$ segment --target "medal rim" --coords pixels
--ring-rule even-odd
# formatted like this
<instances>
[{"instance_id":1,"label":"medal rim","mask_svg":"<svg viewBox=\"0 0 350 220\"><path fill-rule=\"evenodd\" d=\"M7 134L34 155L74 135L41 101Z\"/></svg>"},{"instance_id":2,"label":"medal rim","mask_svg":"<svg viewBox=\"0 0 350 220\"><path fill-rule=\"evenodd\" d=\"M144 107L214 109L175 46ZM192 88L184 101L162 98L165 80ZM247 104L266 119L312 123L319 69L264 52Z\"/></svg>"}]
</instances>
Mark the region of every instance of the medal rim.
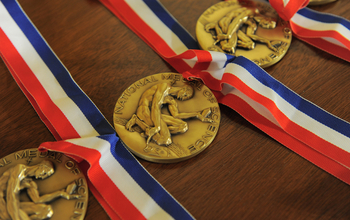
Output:
<instances>
[{"instance_id":1,"label":"medal rim","mask_svg":"<svg viewBox=\"0 0 350 220\"><path fill-rule=\"evenodd\" d=\"M72 177L67 178L70 179L77 180L83 177L83 185L85 189L83 198L77 199L67 200L63 198L57 198L48 203L44 203L52 206L54 211L53 216L47 219L62 219L62 216L60 216L58 210L55 211L55 205L52 204L59 202L56 200L62 200L71 203L74 201L82 201L85 203L83 209L79 209L79 216L75 216L76 213L74 211L77 203L72 204L73 211L71 214L70 218L78 219L83 220L86 215L88 207L89 193L89 189L87 180L81 169L76 161L63 153L55 151L45 151L51 153L58 153L61 155L58 159L45 156L40 156L41 152L36 148L29 148L25 149L19 150L0 158L1 161L7 160L10 162L0 167L0 176L9 169L16 166L16 165L21 164L29 166L33 166L39 164L44 160L48 160L53 163L54 169L55 171L52 175L59 174L64 177L67 173L71 173ZM73 171L67 171L73 168L68 168L64 163L60 164L59 159L63 162L73 161L74 165L74 168L78 168L80 173L74 179L73 176L75 175ZM22 153L25 151L36 151L36 156L31 158L30 156L25 157L16 159L16 154ZM41 194L40 188L44 183L45 180L52 182L51 176L46 179L42 179L32 178L38 185L39 193ZM56 187L45 187L44 192L49 193L56 190L62 190L62 188L58 188L57 184ZM19 198L26 194L21 191ZM26 159L28 159L26 164L25 162ZM55 176L56 180L59 177ZM31 163L33 159L35 162ZM64 170L62 174L62 168ZM60 171L61 173L56 173Z\"/></svg>"},{"instance_id":2,"label":"medal rim","mask_svg":"<svg viewBox=\"0 0 350 220\"><path fill-rule=\"evenodd\" d=\"M290 39L288 39L288 43L286 47L285 46L285 51L280 54L277 59L273 59L272 61L265 63L262 64L256 63L254 59L249 58L249 56L245 56L248 59L260 66L262 68L266 68L271 66L275 64L281 60L287 53L290 47L292 41L292 37L291 30L289 25L283 25L283 29L289 29L290 34L289 35ZM198 32L203 32L199 27L198 29L198 25L201 24L203 25L200 21L202 17L204 17L205 12L210 9L216 6L217 5L222 4L222 2L219 2L215 4L206 9L200 16L197 21L196 28L195 27L196 36L199 47L203 50L210 51L210 50L203 48L203 41L199 36L202 34ZM274 11L275 11L269 3L259 0L247 0L250 2L265 4L266 5ZM223 52L223 53L234 56L244 56L244 55L239 54L239 51L244 51L244 49L237 48L238 55L234 55L226 52ZM281 21L284 22L277 14L277 26ZM230 1L235 2L236 4L240 4L240 0L232 0ZM265 55L266 58L269 55ZM231 2L227 1L225 2ZM252 53L254 53L253 50Z\"/></svg>"},{"instance_id":3,"label":"medal rim","mask_svg":"<svg viewBox=\"0 0 350 220\"><path fill-rule=\"evenodd\" d=\"M218 119L214 122L218 125L217 126L216 130L212 138L208 141L204 147L197 151L192 154L180 157L167 159L159 158L148 156L146 154L142 154L133 149L133 147L129 146L121 136L124 136L119 133L127 132L131 132L127 130L126 131L125 126L124 126L120 124L116 123L116 118L121 118L116 115L115 110L119 100L120 99L122 95L120 96L119 97L117 101L114 109L113 118L114 126L120 140L124 147L125 147L136 156L143 159L151 162L168 164L171 163L175 163L190 159L191 158L196 156L208 148L215 138L218 132L221 119L221 113L219 105L214 95L210 89L203 83L201 81L201 85L202 85L209 90L215 99L216 102L212 104L216 104L219 114L219 115ZM131 84L124 90L122 94L131 86L133 85L140 80L153 76L157 76L161 77L162 74L174 74L180 76L181 79L185 79L181 74L172 72L161 72L163 73L158 73L146 76L138 80ZM148 89L145 89L142 93L146 90ZM140 98L141 96L137 97ZM166 81L165 79L164 82ZM203 123L205 122L200 122Z\"/></svg>"}]
</instances>

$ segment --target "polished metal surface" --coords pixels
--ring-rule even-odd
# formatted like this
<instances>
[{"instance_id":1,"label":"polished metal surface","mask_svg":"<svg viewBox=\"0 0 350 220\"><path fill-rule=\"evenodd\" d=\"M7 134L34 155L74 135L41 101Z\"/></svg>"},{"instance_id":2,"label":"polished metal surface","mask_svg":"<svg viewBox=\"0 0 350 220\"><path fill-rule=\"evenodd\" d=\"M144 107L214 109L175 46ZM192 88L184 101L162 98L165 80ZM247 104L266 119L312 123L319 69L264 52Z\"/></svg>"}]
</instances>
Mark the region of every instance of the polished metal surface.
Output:
<instances>
[{"instance_id":1,"label":"polished metal surface","mask_svg":"<svg viewBox=\"0 0 350 220\"><path fill-rule=\"evenodd\" d=\"M160 73L143 78L128 87L117 101L114 112L114 120L115 128L118 134L127 147L136 155L144 159L154 162L167 163L178 162L192 157L206 149L213 140L218 130L220 121L220 110L216 99L212 92L203 84L198 81L193 81L189 82L184 79L181 74L173 73Z\"/></svg>"},{"instance_id":2,"label":"polished metal surface","mask_svg":"<svg viewBox=\"0 0 350 220\"><path fill-rule=\"evenodd\" d=\"M88 196L88 187L84 176L75 162L71 159L60 153L54 152L44 152L40 153L37 149L25 149L3 157L0 161L0 219L4 220L45 219L59 220L72 219L84 219L87 208Z\"/></svg>"},{"instance_id":3,"label":"polished metal surface","mask_svg":"<svg viewBox=\"0 0 350 220\"><path fill-rule=\"evenodd\" d=\"M198 20L196 28L196 35L199 45L205 50L218 51L237 56L244 56L264 68L272 65L278 62L286 53L290 45L292 37L292 33L287 22L280 19L274 9L268 3L259 1L243 1L231 0L233 1L220 2L212 6L203 13Z\"/></svg>"},{"instance_id":4,"label":"polished metal surface","mask_svg":"<svg viewBox=\"0 0 350 220\"><path fill-rule=\"evenodd\" d=\"M236 112L220 103L221 117L219 130L215 138L208 148L193 158L177 163L166 164L150 162L142 159L138 160L155 179L159 182L197 219L238 219L242 220L261 219L305 219L309 220L332 219L348 219L350 215L350 189L348 185L311 163L262 132ZM118 99L128 86L141 79L155 73L177 71L168 64L141 39L99 2L94 0L79 1L65 0L40 1L36 0L19 0L24 10L81 87L101 111L108 121L113 125L113 110ZM290 47L281 61L265 69L270 75L303 97L331 113L349 122L350 118L350 63L316 48L294 37ZM37 147L43 142L55 140L27 100L6 67L4 62L0 62L1 104L0 109L0 159L17 151ZM217 0L176 0L159 0L191 35L195 36L196 23L202 12L220 1ZM350 19L350 0L338 0L333 3L310 7L316 11L335 15ZM107 220L111 219L95 197L90 194L85 220ZM56 201L65 200L61 198Z\"/></svg>"}]
</instances>

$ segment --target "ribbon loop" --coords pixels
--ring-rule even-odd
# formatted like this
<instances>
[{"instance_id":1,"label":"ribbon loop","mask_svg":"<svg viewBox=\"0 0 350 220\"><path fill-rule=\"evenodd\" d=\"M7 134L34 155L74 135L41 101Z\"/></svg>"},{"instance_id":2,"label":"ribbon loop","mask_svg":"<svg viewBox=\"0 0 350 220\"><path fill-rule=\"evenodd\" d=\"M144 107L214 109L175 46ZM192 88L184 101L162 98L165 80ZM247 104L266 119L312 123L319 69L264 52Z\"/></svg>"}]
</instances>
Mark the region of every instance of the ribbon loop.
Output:
<instances>
[{"instance_id":1,"label":"ribbon loop","mask_svg":"<svg viewBox=\"0 0 350 220\"><path fill-rule=\"evenodd\" d=\"M94 194L102 204L109 204L106 210L112 219L193 219L191 215L182 208L141 166L137 161L126 149L119 140L115 133L113 134L103 135L92 137L81 138L64 140L56 142L46 142L40 145L39 150L49 150L61 152L80 158L88 162L90 166L86 168L87 175L93 186L94 190L98 195Z\"/></svg>"},{"instance_id":2,"label":"ribbon loop","mask_svg":"<svg viewBox=\"0 0 350 220\"><path fill-rule=\"evenodd\" d=\"M194 39L185 32L179 32L165 25L155 27L152 23L163 24L163 17L172 18L174 23L177 21L170 16L155 16L159 10L154 11L154 7L149 7L150 2L160 8L161 4L155 0L101 0L109 8L164 59L187 78L199 78L212 90L219 102L228 106L235 110L250 122L281 143L328 172L349 184L350 184L350 150L349 146L350 136L350 124L334 116L299 96L276 80L254 63L243 57L234 57L218 52L198 50L187 47L187 50L183 50L185 43ZM270 0L271 4L280 9L280 13L286 13L282 15L288 20L298 15L300 8L306 5L309 1L288 0L290 1ZM349 50L345 48L346 54L335 53L343 58L350 58ZM171 39L182 39L170 42L164 36L176 36ZM342 18L340 23L347 27L348 21ZM144 19L152 16L152 20ZM318 19L313 16L313 20Z\"/></svg>"},{"instance_id":3,"label":"ribbon loop","mask_svg":"<svg viewBox=\"0 0 350 220\"><path fill-rule=\"evenodd\" d=\"M271 0L269 1L272 7L276 10L279 15L283 20L288 21L301 9L307 6L309 2L309 0Z\"/></svg>"},{"instance_id":4,"label":"ribbon loop","mask_svg":"<svg viewBox=\"0 0 350 220\"><path fill-rule=\"evenodd\" d=\"M300 39L318 48L334 55L349 62L350 62L350 22L346 19L336 16L315 11L306 7L309 1L307 0L269 0L270 4L278 13L281 18L289 22L294 35Z\"/></svg>"},{"instance_id":5,"label":"ribbon loop","mask_svg":"<svg viewBox=\"0 0 350 220\"><path fill-rule=\"evenodd\" d=\"M43 121L58 141L42 143L40 150L50 150L59 151L70 155L83 164L83 160L90 164L85 168L88 177L91 191L112 219L192 219L194 218L149 174L136 159L123 145L117 136L113 128L94 104L73 80L70 74L46 42L15 0L0 0L0 54L14 78Z\"/></svg>"}]
</instances>

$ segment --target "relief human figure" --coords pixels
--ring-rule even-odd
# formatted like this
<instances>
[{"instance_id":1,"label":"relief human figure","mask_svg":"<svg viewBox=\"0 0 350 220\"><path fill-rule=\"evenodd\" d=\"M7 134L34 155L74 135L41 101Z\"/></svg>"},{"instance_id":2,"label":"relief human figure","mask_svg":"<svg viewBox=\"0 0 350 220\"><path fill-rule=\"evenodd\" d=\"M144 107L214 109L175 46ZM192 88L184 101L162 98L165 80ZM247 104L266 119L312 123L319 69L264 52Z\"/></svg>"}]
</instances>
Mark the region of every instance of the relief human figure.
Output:
<instances>
[{"instance_id":1,"label":"relief human figure","mask_svg":"<svg viewBox=\"0 0 350 220\"><path fill-rule=\"evenodd\" d=\"M54 172L53 164L47 160L43 160L42 162L36 165L30 166L19 164L5 171L0 178L0 219L5 220L12 220L46 219L52 217L53 211L52 206L45 203L60 197L67 199L77 199L82 197L79 195L72 194L76 187L74 182L68 185L66 189L57 191L52 193L40 196L38 187L31 177L35 177L37 179L45 179L52 175ZM19 198L19 194L21 190L26 190L32 202L21 202Z\"/></svg>"},{"instance_id":2,"label":"relief human figure","mask_svg":"<svg viewBox=\"0 0 350 220\"><path fill-rule=\"evenodd\" d=\"M231 11L225 15L218 21L209 23L205 25L205 30L209 33L211 29L215 29L215 35L212 37L216 40L210 50L213 50L235 54L237 46L251 50L255 48L255 42L265 43L269 49L276 52L278 50L273 46L282 42L278 41L270 41L270 40L255 34L259 24L260 27L268 29L272 29L276 27L276 22L270 19L271 18L264 17L260 14L258 9L252 9L244 7L240 7ZM240 29L244 24L246 27L245 33ZM216 45L219 43L221 45Z\"/></svg>"},{"instance_id":3,"label":"relief human figure","mask_svg":"<svg viewBox=\"0 0 350 220\"><path fill-rule=\"evenodd\" d=\"M167 146L172 143L171 134L185 133L188 129L188 124L182 119L196 118L204 122L213 122L213 120L206 118L211 114L211 109L207 108L202 111L196 112L180 113L178 109L178 105L175 98L184 101L192 98L194 92L192 87L188 85L185 85L181 87L174 87L167 83L159 83L146 90L141 97L136 112L127 123L125 127L130 131L134 131L133 126L137 125L145 132L140 134L147 138L147 147L152 138L158 145L163 145ZM161 109L164 104L166 104L171 115L162 114Z\"/></svg>"}]
</instances>

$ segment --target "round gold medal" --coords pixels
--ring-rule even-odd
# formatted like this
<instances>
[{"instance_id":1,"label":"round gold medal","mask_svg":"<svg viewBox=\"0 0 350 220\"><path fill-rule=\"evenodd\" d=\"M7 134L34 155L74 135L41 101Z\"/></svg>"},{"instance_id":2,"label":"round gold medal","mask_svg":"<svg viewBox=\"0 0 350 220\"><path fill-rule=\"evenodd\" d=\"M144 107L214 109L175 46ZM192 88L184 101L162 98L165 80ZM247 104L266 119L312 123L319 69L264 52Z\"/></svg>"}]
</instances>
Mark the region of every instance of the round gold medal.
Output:
<instances>
[{"instance_id":1,"label":"round gold medal","mask_svg":"<svg viewBox=\"0 0 350 220\"><path fill-rule=\"evenodd\" d=\"M182 161L198 154L208 147L213 140L218 131L220 120L220 112L217 100L213 94L205 85L198 81L186 81L181 74L173 73L161 73L146 77L134 83L126 89L116 103L114 111L114 122L115 128L124 145L132 152L139 157L149 161L163 163L170 163Z\"/></svg>"},{"instance_id":2,"label":"round gold medal","mask_svg":"<svg viewBox=\"0 0 350 220\"><path fill-rule=\"evenodd\" d=\"M309 3L309 5L318 5L330 3L335 1L337 0L310 0Z\"/></svg>"},{"instance_id":3,"label":"round gold medal","mask_svg":"<svg viewBox=\"0 0 350 220\"><path fill-rule=\"evenodd\" d=\"M279 61L286 53L290 45L292 37L292 33L288 23L279 18L277 13L268 3L260 1L244 0L241 1L235 0L219 2L208 9L201 15L197 22L196 29L196 34L198 42L201 48L205 50L218 51L237 56L243 56L251 60L260 66L264 68L272 65Z\"/></svg>"},{"instance_id":4,"label":"round gold medal","mask_svg":"<svg viewBox=\"0 0 350 220\"><path fill-rule=\"evenodd\" d=\"M82 220L86 212L88 200L88 187L84 176L80 171L76 163L72 160L60 153L56 152L45 152L40 153L38 150L33 148L16 152L0 159L0 219L35 219L68 220L75 219Z\"/></svg>"}]
</instances>

